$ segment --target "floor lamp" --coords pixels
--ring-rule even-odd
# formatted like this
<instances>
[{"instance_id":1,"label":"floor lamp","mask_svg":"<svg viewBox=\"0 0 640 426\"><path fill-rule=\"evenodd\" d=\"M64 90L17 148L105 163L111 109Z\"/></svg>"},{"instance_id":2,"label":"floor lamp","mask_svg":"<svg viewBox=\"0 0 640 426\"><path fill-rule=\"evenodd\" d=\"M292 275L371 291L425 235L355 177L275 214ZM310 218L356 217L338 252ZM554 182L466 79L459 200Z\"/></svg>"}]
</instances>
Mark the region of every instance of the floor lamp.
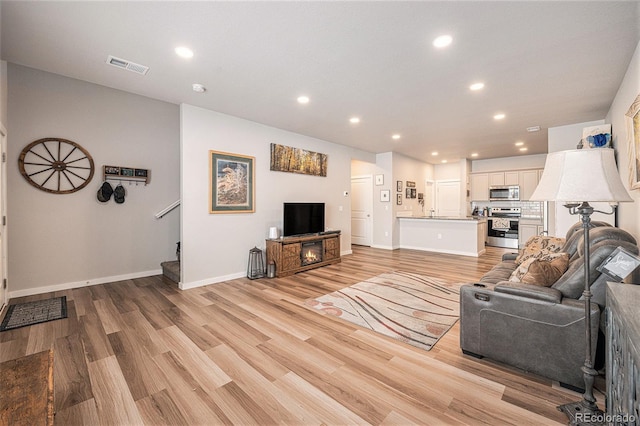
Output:
<instances>
[{"instance_id":1,"label":"floor lamp","mask_svg":"<svg viewBox=\"0 0 640 426\"><path fill-rule=\"evenodd\" d=\"M584 246L584 287L586 352L585 361L582 369L585 385L585 390L581 401L557 407L567 415L572 425L583 424L582 420L601 414L593 394L593 387L597 372L593 366L590 306L591 302L590 275L589 231L592 213L596 212L612 214L614 209L609 212L602 212L594 209L588 202L602 202L615 203L632 201L621 180L615 163L614 150L609 148L593 148L554 152L547 155L544 171L539 183L529 200L536 201L557 201L564 202L571 215L579 215L582 222Z\"/></svg>"}]
</instances>

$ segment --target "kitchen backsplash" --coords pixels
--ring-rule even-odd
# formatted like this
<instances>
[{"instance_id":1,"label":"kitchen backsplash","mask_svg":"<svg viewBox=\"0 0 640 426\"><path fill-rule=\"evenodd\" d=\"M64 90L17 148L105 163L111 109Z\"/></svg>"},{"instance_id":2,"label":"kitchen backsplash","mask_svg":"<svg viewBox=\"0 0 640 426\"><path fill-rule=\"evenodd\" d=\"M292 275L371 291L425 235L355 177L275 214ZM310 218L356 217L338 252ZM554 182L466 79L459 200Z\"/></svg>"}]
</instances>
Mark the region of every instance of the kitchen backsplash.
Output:
<instances>
[{"instance_id":1,"label":"kitchen backsplash","mask_svg":"<svg viewBox=\"0 0 640 426\"><path fill-rule=\"evenodd\" d=\"M493 202L472 202L471 205L472 212L475 206L481 211L484 207L521 207L521 217L527 219L542 219L544 214L544 202L534 201L495 201Z\"/></svg>"}]
</instances>

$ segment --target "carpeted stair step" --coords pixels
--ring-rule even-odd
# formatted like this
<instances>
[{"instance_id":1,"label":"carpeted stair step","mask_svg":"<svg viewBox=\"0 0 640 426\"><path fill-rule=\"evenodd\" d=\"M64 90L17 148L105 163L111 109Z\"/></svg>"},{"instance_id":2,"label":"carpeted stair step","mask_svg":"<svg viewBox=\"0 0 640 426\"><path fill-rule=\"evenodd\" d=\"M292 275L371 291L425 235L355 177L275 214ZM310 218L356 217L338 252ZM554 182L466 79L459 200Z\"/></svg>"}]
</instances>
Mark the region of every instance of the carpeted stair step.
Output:
<instances>
[{"instance_id":1,"label":"carpeted stair step","mask_svg":"<svg viewBox=\"0 0 640 426\"><path fill-rule=\"evenodd\" d=\"M163 275L174 282L179 283L180 281L180 261L177 260L173 261L167 261L160 263L163 271Z\"/></svg>"}]
</instances>

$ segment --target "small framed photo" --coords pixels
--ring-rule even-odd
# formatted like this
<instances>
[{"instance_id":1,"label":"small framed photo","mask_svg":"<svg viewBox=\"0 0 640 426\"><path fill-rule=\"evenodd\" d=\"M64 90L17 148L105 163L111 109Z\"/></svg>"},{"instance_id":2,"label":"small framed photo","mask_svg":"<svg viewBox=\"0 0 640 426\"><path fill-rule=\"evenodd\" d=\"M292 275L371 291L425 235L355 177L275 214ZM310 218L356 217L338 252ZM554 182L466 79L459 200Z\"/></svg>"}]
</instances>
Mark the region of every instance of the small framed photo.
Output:
<instances>
[{"instance_id":1,"label":"small framed photo","mask_svg":"<svg viewBox=\"0 0 640 426\"><path fill-rule=\"evenodd\" d=\"M112 166L104 166L104 174L107 175L119 175L120 173L120 167Z\"/></svg>"},{"instance_id":2,"label":"small framed photo","mask_svg":"<svg viewBox=\"0 0 640 426\"><path fill-rule=\"evenodd\" d=\"M414 188L416 187L416 183L413 181L407 181L406 184L407 187L410 188Z\"/></svg>"},{"instance_id":3,"label":"small framed photo","mask_svg":"<svg viewBox=\"0 0 640 426\"><path fill-rule=\"evenodd\" d=\"M120 175L123 176L133 177L134 175L134 169L130 168L126 168L122 167L124 168L120 168Z\"/></svg>"},{"instance_id":4,"label":"small framed photo","mask_svg":"<svg viewBox=\"0 0 640 426\"><path fill-rule=\"evenodd\" d=\"M409 199L410 197L411 199L411 188L406 188L405 191L405 198Z\"/></svg>"},{"instance_id":5,"label":"small framed photo","mask_svg":"<svg viewBox=\"0 0 640 426\"><path fill-rule=\"evenodd\" d=\"M384 176L383 174L379 174L375 176L375 185L378 186L383 185L384 183Z\"/></svg>"},{"instance_id":6,"label":"small framed photo","mask_svg":"<svg viewBox=\"0 0 640 426\"><path fill-rule=\"evenodd\" d=\"M422 193L417 193L417 198L420 200L424 199L424 194Z\"/></svg>"},{"instance_id":7,"label":"small framed photo","mask_svg":"<svg viewBox=\"0 0 640 426\"><path fill-rule=\"evenodd\" d=\"M390 200L390 190L381 190L380 193L380 201L383 202L389 202Z\"/></svg>"},{"instance_id":8,"label":"small framed photo","mask_svg":"<svg viewBox=\"0 0 640 426\"><path fill-rule=\"evenodd\" d=\"M411 188L411 198L414 199L416 198L416 188Z\"/></svg>"},{"instance_id":9,"label":"small framed photo","mask_svg":"<svg viewBox=\"0 0 640 426\"><path fill-rule=\"evenodd\" d=\"M401 181L397 181L396 185L397 187L397 192L402 192L403 188L403 182Z\"/></svg>"},{"instance_id":10,"label":"small framed photo","mask_svg":"<svg viewBox=\"0 0 640 426\"><path fill-rule=\"evenodd\" d=\"M402 193L398 193L396 197L396 204L398 205L402 205Z\"/></svg>"}]
</instances>

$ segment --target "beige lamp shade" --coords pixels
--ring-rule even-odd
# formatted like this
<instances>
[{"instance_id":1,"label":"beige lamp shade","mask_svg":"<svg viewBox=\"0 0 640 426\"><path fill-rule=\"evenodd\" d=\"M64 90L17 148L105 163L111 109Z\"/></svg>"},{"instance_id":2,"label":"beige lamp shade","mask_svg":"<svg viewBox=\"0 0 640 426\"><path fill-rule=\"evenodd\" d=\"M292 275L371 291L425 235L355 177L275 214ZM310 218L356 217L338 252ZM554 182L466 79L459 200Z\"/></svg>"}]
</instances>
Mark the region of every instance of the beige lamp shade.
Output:
<instances>
[{"instance_id":1,"label":"beige lamp shade","mask_svg":"<svg viewBox=\"0 0 640 426\"><path fill-rule=\"evenodd\" d=\"M609 148L596 148L553 152L547 155L544 171L539 183L529 200L536 201L593 202L628 202L632 201L620 178L615 162L614 150Z\"/></svg>"}]
</instances>

